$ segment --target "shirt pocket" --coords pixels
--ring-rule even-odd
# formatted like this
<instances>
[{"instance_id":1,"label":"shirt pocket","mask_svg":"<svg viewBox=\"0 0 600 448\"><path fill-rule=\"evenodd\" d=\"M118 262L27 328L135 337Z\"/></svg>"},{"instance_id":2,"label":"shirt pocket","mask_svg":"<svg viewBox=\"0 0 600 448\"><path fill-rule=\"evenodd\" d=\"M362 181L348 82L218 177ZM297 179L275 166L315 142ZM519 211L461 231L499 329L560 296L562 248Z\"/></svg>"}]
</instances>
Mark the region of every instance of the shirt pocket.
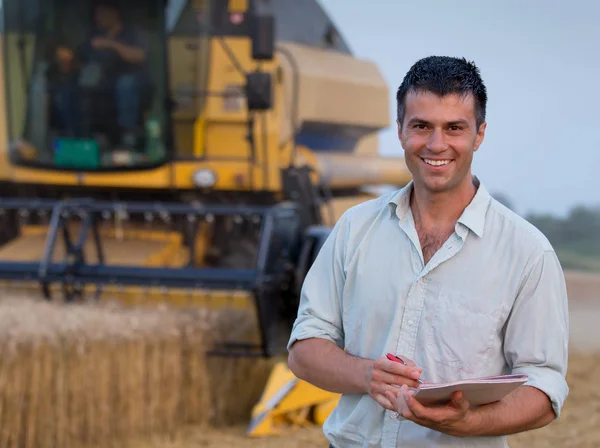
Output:
<instances>
[{"instance_id":1,"label":"shirt pocket","mask_svg":"<svg viewBox=\"0 0 600 448\"><path fill-rule=\"evenodd\" d=\"M487 367L497 339L501 310L491 298L482 298L443 286L438 299L427 340L427 353L436 364L446 367L444 375L448 381L477 376Z\"/></svg>"}]
</instances>

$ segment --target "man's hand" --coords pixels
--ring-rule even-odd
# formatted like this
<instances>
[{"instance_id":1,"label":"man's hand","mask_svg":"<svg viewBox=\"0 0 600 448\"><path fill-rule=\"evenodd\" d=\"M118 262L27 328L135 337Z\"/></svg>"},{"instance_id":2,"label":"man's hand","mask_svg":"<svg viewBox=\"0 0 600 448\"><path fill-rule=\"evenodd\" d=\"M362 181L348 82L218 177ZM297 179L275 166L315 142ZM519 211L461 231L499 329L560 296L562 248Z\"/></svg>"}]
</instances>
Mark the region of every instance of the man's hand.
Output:
<instances>
[{"instance_id":1,"label":"man's hand","mask_svg":"<svg viewBox=\"0 0 600 448\"><path fill-rule=\"evenodd\" d=\"M389 401L394 404L394 410L408 420L412 421L420 425L455 437L463 437L468 435L472 426L475 415L470 409L469 402L463 397L462 392L453 392L451 399L445 406L427 407L422 405L413 397L414 391L409 391L404 385L397 394L388 391L386 395Z\"/></svg>"},{"instance_id":2,"label":"man's hand","mask_svg":"<svg viewBox=\"0 0 600 448\"><path fill-rule=\"evenodd\" d=\"M392 411L396 410L394 404L396 395L400 387L404 385L415 388L420 384L416 380L420 377L422 370L411 360L403 358L407 365L389 360L384 356L374 361L369 371L367 388L369 395L383 407Z\"/></svg>"},{"instance_id":3,"label":"man's hand","mask_svg":"<svg viewBox=\"0 0 600 448\"><path fill-rule=\"evenodd\" d=\"M394 397L401 385L405 384L411 387L417 387L418 382L414 379L420 377L421 369L416 367L415 363L405 358L406 366L398 362L390 361L385 356L375 360L354 356L343 350L333 342L320 338L311 338L298 341L292 345L288 359L288 365L295 376L324 390L342 394L367 394L386 409L393 410L392 402L386 396L385 391L394 391Z\"/></svg>"}]
</instances>

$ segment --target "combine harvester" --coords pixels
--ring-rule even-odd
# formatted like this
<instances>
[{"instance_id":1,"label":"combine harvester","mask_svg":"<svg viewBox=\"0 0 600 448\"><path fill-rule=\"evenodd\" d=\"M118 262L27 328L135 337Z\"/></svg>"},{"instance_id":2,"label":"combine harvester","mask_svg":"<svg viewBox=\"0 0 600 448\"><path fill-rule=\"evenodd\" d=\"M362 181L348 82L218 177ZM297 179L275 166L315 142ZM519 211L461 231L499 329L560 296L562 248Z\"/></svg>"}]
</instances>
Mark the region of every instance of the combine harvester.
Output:
<instances>
[{"instance_id":1,"label":"combine harvester","mask_svg":"<svg viewBox=\"0 0 600 448\"><path fill-rule=\"evenodd\" d=\"M260 342L222 341L213 348L214 355L273 357L284 352L296 311L303 278L332 226L346 208L372 197L363 189L371 185L404 185L411 179L402 158L383 158L378 155L378 132L389 125L389 91L375 64L354 57L321 7L313 0L276 0L269 2L242 0L122 0L114 7L97 5L97 0L4 0L2 7L2 87L0 91L1 133L7 137L0 146L1 211L0 222L0 280L36 286L48 300L61 292L66 301L117 296L127 303L142 304L164 300L174 304L248 308L256 312L261 338ZM275 433L279 422L323 422L337 397L295 379L283 363L275 368L248 431L252 436ZM84 57L93 25L119 29L120 23L144 33L124 33L144 46L142 51L119 51L131 61L119 64L115 48L96 40L109 66Z\"/></svg>"}]
</instances>

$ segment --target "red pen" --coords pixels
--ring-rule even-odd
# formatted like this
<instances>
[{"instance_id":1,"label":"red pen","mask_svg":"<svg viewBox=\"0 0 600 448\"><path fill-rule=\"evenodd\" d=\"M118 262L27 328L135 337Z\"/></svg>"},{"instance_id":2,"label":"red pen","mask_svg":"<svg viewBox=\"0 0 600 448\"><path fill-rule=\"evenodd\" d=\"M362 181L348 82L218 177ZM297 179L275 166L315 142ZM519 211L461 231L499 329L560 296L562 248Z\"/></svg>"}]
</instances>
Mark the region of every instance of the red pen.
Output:
<instances>
[{"instance_id":1,"label":"red pen","mask_svg":"<svg viewBox=\"0 0 600 448\"><path fill-rule=\"evenodd\" d=\"M407 364L404 360L397 356L390 353L389 352L386 356L389 360L402 363L403 365L407 365ZM424 381L420 379L415 380L422 384L424 383Z\"/></svg>"}]
</instances>

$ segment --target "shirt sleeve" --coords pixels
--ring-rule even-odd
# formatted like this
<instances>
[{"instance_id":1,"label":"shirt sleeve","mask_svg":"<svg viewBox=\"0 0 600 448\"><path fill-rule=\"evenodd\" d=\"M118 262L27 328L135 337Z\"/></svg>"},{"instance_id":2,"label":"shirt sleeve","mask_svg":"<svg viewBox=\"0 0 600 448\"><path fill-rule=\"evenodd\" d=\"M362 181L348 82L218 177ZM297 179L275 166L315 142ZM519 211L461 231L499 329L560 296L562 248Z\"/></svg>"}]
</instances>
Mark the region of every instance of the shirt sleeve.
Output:
<instances>
[{"instance_id":1,"label":"shirt sleeve","mask_svg":"<svg viewBox=\"0 0 600 448\"><path fill-rule=\"evenodd\" d=\"M296 341L311 338L321 338L329 340L344 349L344 334L342 318L342 297L345 280L345 273L344 260L347 247L348 213L347 211L337 222L321 248L306 276L301 290L298 313L292 329L288 345L288 351Z\"/></svg>"},{"instance_id":2,"label":"shirt sleeve","mask_svg":"<svg viewBox=\"0 0 600 448\"><path fill-rule=\"evenodd\" d=\"M569 390L566 380L566 375L568 360L568 347L569 325L567 292L565 279L558 258L553 250L546 250L537 260L525 278L514 305L506 327L505 342L505 356L514 373L528 374L529 380L525 385L534 387L545 393L551 401L556 418L558 418L568 394Z\"/></svg>"}]
</instances>

